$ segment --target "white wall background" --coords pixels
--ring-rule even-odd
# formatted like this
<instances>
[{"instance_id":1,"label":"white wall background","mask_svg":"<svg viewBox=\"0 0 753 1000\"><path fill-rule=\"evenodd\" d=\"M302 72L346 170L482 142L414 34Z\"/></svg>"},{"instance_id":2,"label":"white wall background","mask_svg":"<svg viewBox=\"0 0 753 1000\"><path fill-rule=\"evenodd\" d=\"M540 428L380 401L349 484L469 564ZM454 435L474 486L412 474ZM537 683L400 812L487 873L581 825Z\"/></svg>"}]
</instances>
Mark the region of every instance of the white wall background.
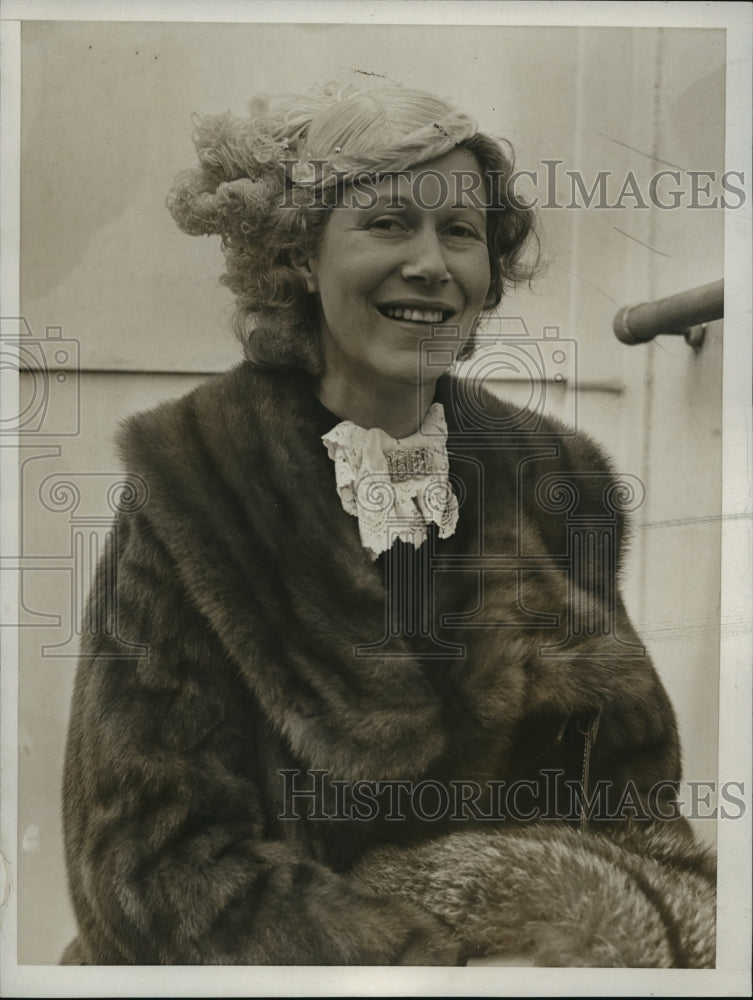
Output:
<instances>
[{"instance_id":1,"label":"white wall background","mask_svg":"<svg viewBox=\"0 0 753 1000\"><path fill-rule=\"evenodd\" d=\"M644 192L658 169L681 169L687 202L688 170L724 171L724 31L678 29L136 24L26 22L22 31L22 310L37 341L53 326L80 345L80 376L49 382L50 408L38 433L24 436L23 477L20 733L19 963L55 963L74 930L66 894L59 815L62 760L75 657L76 586L87 584L70 547L74 528L100 538L110 514L103 495L119 470L111 439L121 417L191 388L205 373L225 369L240 358L228 326L232 299L217 281L222 265L218 241L179 234L163 204L174 174L193 163L191 112L243 111L248 97L261 91L299 90L336 76L374 74L439 93L478 115L480 127L513 140L521 167L543 172L542 159L557 159L591 184L599 170L611 170L610 203L632 169ZM542 209L549 269L533 288L514 293L502 305L503 316L522 316L534 337L549 325L577 344L577 363L564 386L547 385L549 409L573 419L605 445L620 471L639 476L647 486L625 579L627 606L676 704L685 752L685 777L712 782L716 776L719 633L721 442L721 324L713 325L697 357L681 338L662 338L650 345L626 348L611 334L611 318L619 306L676 292L723 276L723 215L718 209L642 209L627 198L622 209ZM84 494L76 511L39 493L52 474L76 482ZM25 375L22 388L32 413L38 385ZM530 387L514 382L496 387L505 394L528 394ZM699 820L699 835L713 841L713 824Z\"/></svg>"}]
</instances>

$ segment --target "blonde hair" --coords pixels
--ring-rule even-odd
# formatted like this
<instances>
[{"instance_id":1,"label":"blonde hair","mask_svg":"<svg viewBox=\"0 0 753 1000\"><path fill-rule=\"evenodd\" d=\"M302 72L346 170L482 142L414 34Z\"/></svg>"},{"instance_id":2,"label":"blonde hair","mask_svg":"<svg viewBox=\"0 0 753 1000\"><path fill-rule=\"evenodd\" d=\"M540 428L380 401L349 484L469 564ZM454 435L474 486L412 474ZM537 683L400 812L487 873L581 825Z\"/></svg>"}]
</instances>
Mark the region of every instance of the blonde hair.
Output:
<instances>
[{"instance_id":1,"label":"blonde hair","mask_svg":"<svg viewBox=\"0 0 753 1000\"><path fill-rule=\"evenodd\" d=\"M234 328L248 358L264 368L298 367L317 373L321 362L315 309L300 275L292 263L294 255L311 256L316 252L332 207L344 186L355 177L383 175L433 160L460 146L475 156L483 173L509 176L513 168L512 151L479 132L472 118L448 103L429 94L392 85L367 88L329 84L307 95L253 98L247 119L229 114L194 116L194 139L200 166L178 175L166 202L179 228L192 235L220 234L226 259L226 271L221 280L236 294L237 306ZM492 210L486 213L492 282L487 308L497 306L503 291L503 281L531 275L519 260L533 223L529 208L507 201L502 184L486 184Z\"/></svg>"}]
</instances>

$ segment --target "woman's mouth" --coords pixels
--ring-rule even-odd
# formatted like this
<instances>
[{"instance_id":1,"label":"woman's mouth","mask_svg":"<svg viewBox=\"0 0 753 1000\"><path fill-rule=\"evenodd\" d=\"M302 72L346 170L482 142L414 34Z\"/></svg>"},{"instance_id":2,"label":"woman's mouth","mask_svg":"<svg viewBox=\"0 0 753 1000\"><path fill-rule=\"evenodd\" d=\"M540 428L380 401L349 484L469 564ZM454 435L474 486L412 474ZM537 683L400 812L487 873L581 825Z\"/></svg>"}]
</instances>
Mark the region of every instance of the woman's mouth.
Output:
<instances>
[{"instance_id":1,"label":"woman's mouth","mask_svg":"<svg viewBox=\"0 0 753 1000\"><path fill-rule=\"evenodd\" d=\"M432 309L423 309L414 307L387 306L379 307L379 312L386 317L392 319L425 324L439 324L450 318L453 314L452 310Z\"/></svg>"}]
</instances>

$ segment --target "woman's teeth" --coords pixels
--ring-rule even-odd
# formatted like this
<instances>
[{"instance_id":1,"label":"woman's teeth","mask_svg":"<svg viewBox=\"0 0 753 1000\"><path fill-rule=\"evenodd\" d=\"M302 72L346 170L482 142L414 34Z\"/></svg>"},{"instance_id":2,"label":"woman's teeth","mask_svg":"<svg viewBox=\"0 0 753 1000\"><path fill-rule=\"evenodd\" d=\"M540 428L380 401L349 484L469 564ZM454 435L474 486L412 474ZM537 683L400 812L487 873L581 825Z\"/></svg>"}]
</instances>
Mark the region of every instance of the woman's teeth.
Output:
<instances>
[{"instance_id":1,"label":"woman's teeth","mask_svg":"<svg viewBox=\"0 0 753 1000\"><path fill-rule=\"evenodd\" d=\"M430 323L442 323L443 313L439 310L428 310L410 309L398 307L394 308L389 308L384 311L388 318L401 319L413 322Z\"/></svg>"}]
</instances>

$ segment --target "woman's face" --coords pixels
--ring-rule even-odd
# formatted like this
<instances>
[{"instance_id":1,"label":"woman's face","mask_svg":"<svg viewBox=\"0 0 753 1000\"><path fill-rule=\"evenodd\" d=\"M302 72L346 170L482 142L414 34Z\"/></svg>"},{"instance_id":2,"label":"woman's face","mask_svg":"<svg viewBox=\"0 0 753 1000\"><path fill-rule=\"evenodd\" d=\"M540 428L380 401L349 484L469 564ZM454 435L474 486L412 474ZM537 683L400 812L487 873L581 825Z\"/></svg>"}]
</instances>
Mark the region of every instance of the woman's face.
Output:
<instances>
[{"instance_id":1,"label":"woman's face","mask_svg":"<svg viewBox=\"0 0 753 1000\"><path fill-rule=\"evenodd\" d=\"M490 268L487 249L485 209L474 205L483 199L484 186L476 159L459 148L440 158L384 179L367 190L349 189L342 204L331 212L318 253L302 267L310 291L318 296L321 339L326 370L357 381L386 379L408 382L435 380L451 363L472 331L473 323L485 304L490 282Z\"/></svg>"}]
</instances>

